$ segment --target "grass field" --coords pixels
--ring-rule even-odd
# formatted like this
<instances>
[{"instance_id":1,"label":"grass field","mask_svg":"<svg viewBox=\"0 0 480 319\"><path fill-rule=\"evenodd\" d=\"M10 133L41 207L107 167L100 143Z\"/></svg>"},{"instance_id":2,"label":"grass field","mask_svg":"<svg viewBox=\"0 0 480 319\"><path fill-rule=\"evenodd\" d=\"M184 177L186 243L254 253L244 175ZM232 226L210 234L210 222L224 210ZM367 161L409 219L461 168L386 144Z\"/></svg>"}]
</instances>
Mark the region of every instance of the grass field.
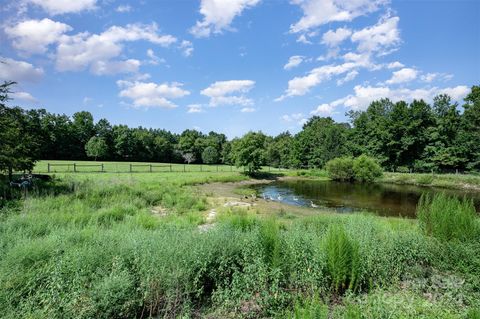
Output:
<instances>
[{"instance_id":1,"label":"grass field","mask_svg":"<svg viewBox=\"0 0 480 319\"><path fill-rule=\"evenodd\" d=\"M165 172L243 172L243 168L229 165L185 164L156 163L152 162L114 162L92 161L56 161L45 160L37 162L33 173L48 173L50 168L50 173L71 173L75 172L82 173L96 173L102 171L108 173L121 173L132 172L136 173ZM286 170L270 167L265 167L261 170L276 172Z\"/></svg>"},{"instance_id":2,"label":"grass field","mask_svg":"<svg viewBox=\"0 0 480 319\"><path fill-rule=\"evenodd\" d=\"M0 307L2 318L477 318L480 314L480 248L479 222L468 205L441 199L432 209L426 201L421 222L396 218L383 218L367 214L342 215L323 211L302 217L287 211L275 217L259 213L255 206L243 208L216 206L212 196L202 193L195 185L213 182L241 182L248 178L237 172L187 172L180 174L153 173L149 174L109 173L56 173L46 192L14 203L0 210ZM207 223L213 225L206 231L198 227ZM212 209L217 211L213 221L208 216ZM432 213L439 219L431 220Z\"/></svg>"}]
</instances>

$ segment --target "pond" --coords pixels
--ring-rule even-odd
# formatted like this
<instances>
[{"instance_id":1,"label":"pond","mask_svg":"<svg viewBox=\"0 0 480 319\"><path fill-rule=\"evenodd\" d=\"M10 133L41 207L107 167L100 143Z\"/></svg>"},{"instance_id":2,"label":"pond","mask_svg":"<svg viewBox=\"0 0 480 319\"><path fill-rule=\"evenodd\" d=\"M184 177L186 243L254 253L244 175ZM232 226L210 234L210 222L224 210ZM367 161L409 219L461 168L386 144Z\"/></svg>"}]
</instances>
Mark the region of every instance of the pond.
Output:
<instances>
[{"instance_id":1,"label":"pond","mask_svg":"<svg viewBox=\"0 0 480 319\"><path fill-rule=\"evenodd\" d=\"M432 194L443 192L449 195L473 199L477 212L480 212L480 192L423 187L406 185L384 184L362 184L328 181L296 180L290 180L252 186L262 198L268 200L276 201L291 205L309 207L332 208L341 213L365 211L373 212L383 216L400 216L414 218L417 204L422 193Z\"/></svg>"}]
</instances>

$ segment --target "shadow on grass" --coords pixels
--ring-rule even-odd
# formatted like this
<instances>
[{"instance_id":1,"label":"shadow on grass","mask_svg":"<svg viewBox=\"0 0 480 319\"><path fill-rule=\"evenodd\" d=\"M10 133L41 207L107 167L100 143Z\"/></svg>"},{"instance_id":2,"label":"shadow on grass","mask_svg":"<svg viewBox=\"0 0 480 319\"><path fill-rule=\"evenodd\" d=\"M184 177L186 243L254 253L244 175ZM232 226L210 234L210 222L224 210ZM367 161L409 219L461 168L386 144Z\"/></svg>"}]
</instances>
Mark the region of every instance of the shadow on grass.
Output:
<instances>
[{"instance_id":1,"label":"shadow on grass","mask_svg":"<svg viewBox=\"0 0 480 319\"><path fill-rule=\"evenodd\" d=\"M275 173L271 172L256 172L252 173L245 173L243 174L253 179L275 180L276 180L281 177L285 176L285 174L276 172Z\"/></svg>"},{"instance_id":2,"label":"shadow on grass","mask_svg":"<svg viewBox=\"0 0 480 319\"><path fill-rule=\"evenodd\" d=\"M67 194L74 191L74 185L71 183L67 183L49 175L35 174L30 175L28 179L22 174L14 174L12 183L8 180L8 176L0 174L0 208L6 205L10 202L22 199L22 198L35 197L54 196L62 194Z\"/></svg>"}]
</instances>

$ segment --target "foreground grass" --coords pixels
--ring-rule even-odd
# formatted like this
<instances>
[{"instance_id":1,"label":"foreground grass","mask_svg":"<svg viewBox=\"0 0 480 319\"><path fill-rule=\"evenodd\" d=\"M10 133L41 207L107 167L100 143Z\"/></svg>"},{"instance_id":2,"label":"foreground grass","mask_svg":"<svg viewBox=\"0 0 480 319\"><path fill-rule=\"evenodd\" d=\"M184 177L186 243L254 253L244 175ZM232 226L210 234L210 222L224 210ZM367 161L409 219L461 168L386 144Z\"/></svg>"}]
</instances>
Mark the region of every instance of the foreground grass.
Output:
<instances>
[{"instance_id":1,"label":"foreground grass","mask_svg":"<svg viewBox=\"0 0 480 319\"><path fill-rule=\"evenodd\" d=\"M135 317L284 318L476 318L480 306L480 239L475 235L467 240L442 240L425 235L415 221L383 218L368 215L344 215L326 214L290 220L257 217L254 210L220 209L215 227L206 232L200 232L196 226L204 222L203 211L208 208L207 200L190 185L215 181L239 181L246 177L235 173L216 173L154 174L82 174L57 176L62 191L48 196L32 197L0 212L0 307L4 318L131 318ZM160 207L168 212L163 218L151 213L152 207Z\"/></svg>"}]
</instances>

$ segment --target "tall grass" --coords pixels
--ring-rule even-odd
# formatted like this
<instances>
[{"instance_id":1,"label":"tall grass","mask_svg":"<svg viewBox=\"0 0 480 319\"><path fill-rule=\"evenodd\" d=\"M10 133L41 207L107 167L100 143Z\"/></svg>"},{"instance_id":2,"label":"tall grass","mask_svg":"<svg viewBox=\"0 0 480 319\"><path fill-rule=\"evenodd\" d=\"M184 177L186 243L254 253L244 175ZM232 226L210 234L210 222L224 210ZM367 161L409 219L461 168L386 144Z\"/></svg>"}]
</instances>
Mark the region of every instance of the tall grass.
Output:
<instances>
[{"instance_id":1,"label":"tall grass","mask_svg":"<svg viewBox=\"0 0 480 319\"><path fill-rule=\"evenodd\" d=\"M417 214L421 226L425 233L443 240L451 240L456 239L464 241L477 237L478 233L475 208L471 200L450 197L444 194L437 194L433 196L423 195L418 203Z\"/></svg>"},{"instance_id":2,"label":"tall grass","mask_svg":"<svg viewBox=\"0 0 480 319\"><path fill-rule=\"evenodd\" d=\"M327 260L328 270L331 280L333 289L337 293L343 293L347 290L351 290L355 291L358 287L360 269L359 250L358 243L349 237L342 225L332 225L328 231L325 240L325 247L327 255Z\"/></svg>"}]
</instances>

